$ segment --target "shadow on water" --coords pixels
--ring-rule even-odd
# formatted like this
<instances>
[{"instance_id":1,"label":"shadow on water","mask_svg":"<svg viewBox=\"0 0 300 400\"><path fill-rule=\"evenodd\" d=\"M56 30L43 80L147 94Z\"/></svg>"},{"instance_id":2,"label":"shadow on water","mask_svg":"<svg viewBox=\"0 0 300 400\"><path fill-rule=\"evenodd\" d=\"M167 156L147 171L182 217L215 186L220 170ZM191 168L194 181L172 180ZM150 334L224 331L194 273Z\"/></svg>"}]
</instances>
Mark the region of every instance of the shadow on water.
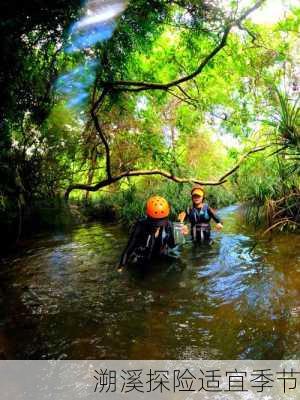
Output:
<instances>
[{"instance_id":1,"label":"shadow on water","mask_svg":"<svg viewBox=\"0 0 300 400\"><path fill-rule=\"evenodd\" d=\"M0 329L0 355L15 358L122 359L188 359L195 358L218 359L271 359L296 358L300 356L300 302L299 298L300 282L300 250L299 235L282 235L257 241L255 233L241 223L237 206L221 209L220 213L225 222L225 230L221 233L214 233L214 243L211 247L195 246L188 242L182 249L180 258L154 265L150 270L127 270L120 275L116 270L120 255L127 240L127 234L117 225L93 224L76 228L70 233L37 238L34 242L27 244L22 253L7 261L1 276L2 298Z\"/></svg>"}]
</instances>

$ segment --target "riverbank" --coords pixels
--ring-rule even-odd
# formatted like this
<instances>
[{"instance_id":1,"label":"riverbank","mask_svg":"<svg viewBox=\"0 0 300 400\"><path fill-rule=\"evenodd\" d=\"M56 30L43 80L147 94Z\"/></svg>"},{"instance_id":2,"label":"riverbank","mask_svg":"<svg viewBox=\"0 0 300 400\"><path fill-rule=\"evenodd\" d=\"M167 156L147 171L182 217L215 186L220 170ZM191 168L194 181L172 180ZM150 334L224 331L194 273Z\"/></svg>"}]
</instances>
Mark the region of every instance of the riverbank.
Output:
<instances>
[{"instance_id":1,"label":"riverbank","mask_svg":"<svg viewBox=\"0 0 300 400\"><path fill-rule=\"evenodd\" d=\"M105 222L117 222L127 226L132 225L136 220L144 215L146 199L155 193L152 187L145 191L139 190L134 186L127 190L119 191L103 194L99 193L96 197L91 197L86 199L80 198L71 198L67 204L63 198L59 197L45 201L41 201L31 205L24 206L20 213L16 210L9 212L4 215L0 214L0 219L2 228L6 233L0 255L4 253L15 251L21 246L23 241L39 233L63 232L71 229L75 226L94 221ZM171 219L175 221L179 212L185 209L190 201L190 187L183 187L173 184L165 183L159 190L160 195L164 196L168 200L171 205ZM212 207L217 208L223 207L233 203L235 199L231 192L227 191L223 188L209 188L207 192L207 199Z\"/></svg>"}]
</instances>

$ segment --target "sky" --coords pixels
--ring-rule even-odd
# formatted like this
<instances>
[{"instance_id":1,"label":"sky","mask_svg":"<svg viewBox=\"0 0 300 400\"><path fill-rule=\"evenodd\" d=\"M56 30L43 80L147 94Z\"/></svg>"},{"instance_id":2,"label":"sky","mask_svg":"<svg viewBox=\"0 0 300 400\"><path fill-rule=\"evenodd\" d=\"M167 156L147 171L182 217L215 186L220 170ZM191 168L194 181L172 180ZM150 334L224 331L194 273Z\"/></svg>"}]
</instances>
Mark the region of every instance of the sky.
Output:
<instances>
[{"instance_id":1,"label":"sky","mask_svg":"<svg viewBox=\"0 0 300 400\"><path fill-rule=\"evenodd\" d=\"M289 9L296 6L300 7L300 0L267 0L265 5L260 7L259 9L255 11L251 14L250 19L254 22L260 24L272 24L277 22L281 19L285 17L285 13L288 13Z\"/></svg>"}]
</instances>

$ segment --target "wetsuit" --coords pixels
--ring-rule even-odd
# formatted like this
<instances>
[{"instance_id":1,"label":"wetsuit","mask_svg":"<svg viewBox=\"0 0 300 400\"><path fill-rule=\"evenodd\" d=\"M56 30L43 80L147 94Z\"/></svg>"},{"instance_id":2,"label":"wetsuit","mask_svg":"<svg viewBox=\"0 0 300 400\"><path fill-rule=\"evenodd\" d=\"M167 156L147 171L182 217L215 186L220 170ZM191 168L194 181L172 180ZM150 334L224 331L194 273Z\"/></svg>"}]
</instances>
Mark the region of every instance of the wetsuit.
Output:
<instances>
[{"instance_id":1,"label":"wetsuit","mask_svg":"<svg viewBox=\"0 0 300 400\"><path fill-rule=\"evenodd\" d=\"M205 202L202 207L203 208L190 207L187 209L186 214L191 224L191 233L193 241L202 242L211 242L210 234L211 230L210 221L212 219L217 223L221 223L221 221L218 217Z\"/></svg>"},{"instance_id":2,"label":"wetsuit","mask_svg":"<svg viewBox=\"0 0 300 400\"><path fill-rule=\"evenodd\" d=\"M140 219L134 226L130 238L121 258L120 266L124 266L128 264L144 264L150 261L154 257L167 255L168 251L168 248L172 248L176 247L171 223L167 220L153 220L149 218ZM156 231L159 233L155 235Z\"/></svg>"}]
</instances>

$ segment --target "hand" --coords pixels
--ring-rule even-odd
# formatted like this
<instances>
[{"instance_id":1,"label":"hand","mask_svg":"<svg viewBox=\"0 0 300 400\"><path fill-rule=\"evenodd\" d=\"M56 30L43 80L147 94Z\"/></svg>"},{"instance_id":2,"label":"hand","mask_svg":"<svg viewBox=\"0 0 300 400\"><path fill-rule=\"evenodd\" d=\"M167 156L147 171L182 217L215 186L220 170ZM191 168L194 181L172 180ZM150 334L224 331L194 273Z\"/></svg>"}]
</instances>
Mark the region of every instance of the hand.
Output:
<instances>
[{"instance_id":1,"label":"hand","mask_svg":"<svg viewBox=\"0 0 300 400\"><path fill-rule=\"evenodd\" d=\"M184 212L179 213L178 218L179 221L182 222L183 222L186 216L186 212L182 211Z\"/></svg>"},{"instance_id":2,"label":"hand","mask_svg":"<svg viewBox=\"0 0 300 400\"><path fill-rule=\"evenodd\" d=\"M119 273L123 272L124 268L124 266L119 265L117 268L117 270Z\"/></svg>"},{"instance_id":3,"label":"hand","mask_svg":"<svg viewBox=\"0 0 300 400\"><path fill-rule=\"evenodd\" d=\"M216 225L216 229L217 231L221 231L223 228L223 227L222 223L217 223Z\"/></svg>"},{"instance_id":4,"label":"hand","mask_svg":"<svg viewBox=\"0 0 300 400\"><path fill-rule=\"evenodd\" d=\"M181 231L183 235L187 235L189 232L188 226L187 225L183 225L181 229Z\"/></svg>"}]
</instances>

